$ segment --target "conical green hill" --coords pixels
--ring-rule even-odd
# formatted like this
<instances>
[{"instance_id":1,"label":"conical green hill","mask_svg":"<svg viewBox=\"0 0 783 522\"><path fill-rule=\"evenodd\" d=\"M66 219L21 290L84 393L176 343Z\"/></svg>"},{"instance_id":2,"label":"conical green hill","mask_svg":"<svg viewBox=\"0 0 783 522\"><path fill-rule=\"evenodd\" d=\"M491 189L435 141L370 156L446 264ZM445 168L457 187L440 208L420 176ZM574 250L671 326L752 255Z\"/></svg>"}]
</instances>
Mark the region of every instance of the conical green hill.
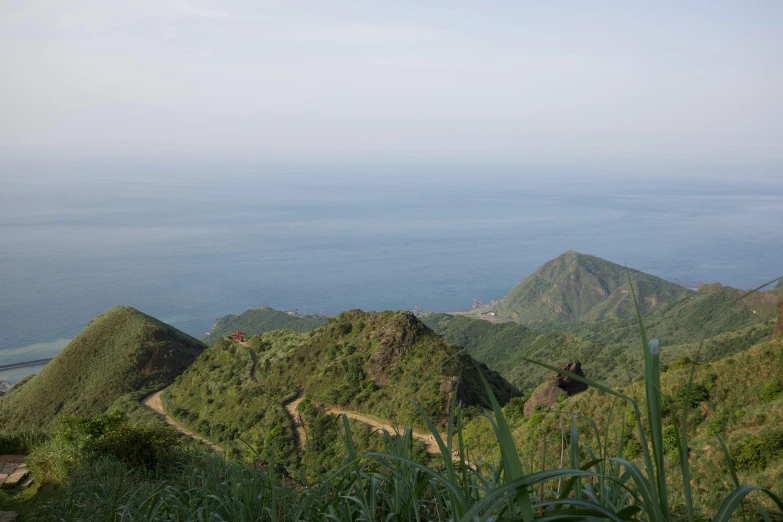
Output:
<instances>
[{"instance_id":1,"label":"conical green hill","mask_svg":"<svg viewBox=\"0 0 783 522\"><path fill-rule=\"evenodd\" d=\"M169 384L194 361L205 347L201 342L165 324L130 307L122 306L113 308L93 319L76 338L35 376L18 386L0 399L0 426L12 429L25 426L47 427L60 414L72 414L90 416L101 413L119 397L133 391L159 389Z\"/></svg>"},{"instance_id":2,"label":"conical green hill","mask_svg":"<svg viewBox=\"0 0 783 522\"><path fill-rule=\"evenodd\" d=\"M546 321L570 321L577 320L589 322L611 317L623 319L632 317L635 313L633 300L628 282L628 273L633 281L642 312L647 312L667 303L675 301L689 294L688 289L657 277L610 262L594 256L569 251L546 263L511 290L505 299L498 305L498 313L503 317L523 323Z\"/></svg>"}]
</instances>

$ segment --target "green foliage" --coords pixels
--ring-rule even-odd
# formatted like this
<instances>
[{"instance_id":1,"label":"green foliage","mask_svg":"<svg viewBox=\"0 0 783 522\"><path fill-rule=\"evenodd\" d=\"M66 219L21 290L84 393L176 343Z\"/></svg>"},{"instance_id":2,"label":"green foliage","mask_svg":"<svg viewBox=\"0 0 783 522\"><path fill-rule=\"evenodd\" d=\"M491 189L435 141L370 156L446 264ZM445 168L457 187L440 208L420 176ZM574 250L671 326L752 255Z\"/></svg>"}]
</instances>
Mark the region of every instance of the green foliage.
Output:
<instances>
[{"instance_id":1,"label":"green foliage","mask_svg":"<svg viewBox=\"0 0 783 522\"><path fill-rule=\"evenodd\" d=\"M132 467L154 468L161 460L167 458L180 439L179 435L168 427L155 424L134 425L129 423L125 414L117 410L92 418L83 418L67 415L61 416L58 420L50 440L34 449L28 459L29 466L39 481L62 483L74 469L90 459L110 457Z\"/></svg>"},{"instance_id":2,"label":"green foliage","mask_svg":"<svg viewBox=\"0 0 783 522\"><path fill-rule=\"evenodd\" d=\"M781 387L779 380L775 379L771 379L765 383L763 388L759 394L759 398L764 402L771 402L775 400L780 397L783 392L783 387Z\"/></svg>"},{"instance_id":3,"label":"green foliage","mask_svg":"<svg viewBox=\"0 0 783 522\"><path fill-rule=\"evenodd\" d=\"M44 430L33 428L15 430L6 430L0 431L0 455L19 454L27 454L36 447L46 442L49 438L49 434Z\"/></svg>"},{"instance_id":4,"label":"green foliage","mask_svg":"<svg viewBox=\"0 0 783 522\"><path fill-rule=\"evenodd\" d=\"M299 333L305 333L318 328L328 321L328 317L319 315L304 315L285 312L265 307L250 309L239 315L228 315L221 318L214 324L208 336L202 340L208 345L212 345L222 337L226 336L235 331L239 330L251 336L282 329L289 330Z\"/></svg>"},{"instance_id":5,"label":"green foliage","mask_svg":"<svg viewBox=\"0 0 783 522\"><path fill-rule=\"evenodd\" d=\"M701 403L709 399L710 395L706 385L699 383L691 385L689 407L693 408L697 406ZM687 383L674 389L673 399L676 406L680 409L684 406L687 388Z\"/></svg>"},{"instance_id":6,"label":"green foliage","mask_svg":"<svg viewBox=\"0 0 783 522\"><path fill-rule=\"evenodd\" d=\"M663 446L665 453L670 454L668 453L676 452L678 448L677 443L677 436L676 432L677 430L675 426L670 424L665 427L662 434Z\"/></svg>"},{"instance_id":7,"label":"green foliage","mask_svg":"<svg viewBox=\"0 0 783 522\"><path fill-rule=\"evenodd\" d=\"M690 291L685 288L648 274L629 269L597 257L569 251L543 265L511 290L497 308L500 315L521 323L534 323L542 321L569 321L578 320L592 322L606 318L631 319L635 316L634 300L629 291L628 278L629 272L643 312L647 312L686 296Z\"/></svg>"},{"instance_id":8,"label":"green foliage","mask_svg":"<svg viewBox=\"0 0 783 522\"><path fill-rule=\"evenodd\" d=\"M626 379L623 359L613 347L606 347L573 335L560 333L540 334L525 326L513 322L501 323L492 323L482 320L439 313L429 313L421 318L422 322L450 343L464 347L473 358L484 363L500 374L524 393L530 393L539 386L547 374L546 370L524 359L539 359L554 362L576 359L582 361L585 373L601 380Z\"/></svg>"},{"instance_id":9,"label":"green foliage","mask_svg":"<svg viewBox=\"0 0 783 522\"><path fill-rule=\"evenodd\" d=\"M546 370L529 363L524 359L543 360L556 363L571 359L580 359L585 375L614 387L628 384L628 370L633 380L642 377L643 359L641 352L635 348L638 338L638 326L634 320L606 319L593 324L581 322L542 322L526 325L511 323L494 324L483 320L437 313L423 315L422 321L451 343L462 346L476 359L485 363L527 394L535 389L545 377ZM757 293L732 304L741 291L718 285L703 285L699 291L653 311L645 315L645 324L648 331L660 339L667 348L663 355L669 361L663 369L672 372L686 368L698 352L700 360L711 360L739 353L771 337L778 296L775 292ZM698 343L706 331L710 336L702 346ZM719 315L719 311L728 305L732 305Z\"/></svg>"},{"instance_id":10,"label":"green foliage","mask_svg":"<svg viewBox=\"0 0 783 522\"><path fill-rule=\"evenodd\" d=\"M200 342L157 320L128 307L115 307L93 319L83 331L59 354L29 381L0 398L0 424L8 429L28 427L45 428L50 427L59 414L71 414L90 417L103 413L118 398L134 391L158 389L167 385L193 361L204 347Z\"/></svg>"},{"instance_id":11,"label":"green foliage","mask_svg":"<svg viewBox=\"0 0 783 522\"><path fill-rule=\"evenodd\" d=\"M665 371L672 371L677 370L688 367L692 364L692 360L686 355L682 355L677 357L668 363L662 370Z\"/></svg>"},{"instance_id":12,"label":"green foliage","mask_svg":"<svg viewBox=\"0 0 783 522\"><path fill-rule=\"evenodd\" d=\"M183 425L226 448L231 456L247 460L275 460L280 463L291 464L295 462L294 436L291 421L283 407L283 403L296 395L296 386L273 386L268 383L266 364L282 365L282 356L308 337L288 331L278 331L255 337L250 340L265 345L265 351L257 354L254 349L222 339L206 350L162 395L166 411Z\"/></svg>"},{"instance_id":13,"label":"green foliage","mask_svg":"<svg viewBox=\"0 0 783 522\"><path fill-rule=\"evenodd\" d=\"M783 455L783 431L770 429L766 429L756 434L748 437L732 446L731 451L731 455L738 469L756 471L763 470L770 462Z\"/></svg>"}]
</instances>

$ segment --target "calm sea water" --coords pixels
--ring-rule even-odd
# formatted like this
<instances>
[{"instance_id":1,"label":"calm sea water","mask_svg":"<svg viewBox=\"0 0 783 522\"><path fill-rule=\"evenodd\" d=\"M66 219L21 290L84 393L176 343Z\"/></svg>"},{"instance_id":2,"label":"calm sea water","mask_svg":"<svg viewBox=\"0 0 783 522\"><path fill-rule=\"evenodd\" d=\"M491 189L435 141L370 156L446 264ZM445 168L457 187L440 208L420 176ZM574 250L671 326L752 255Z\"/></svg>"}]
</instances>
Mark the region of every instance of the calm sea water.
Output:
<instances>
[{"instance_id":1,"label":"calm sea water","mask_svg":"<svg viewBox=\"0 0 783 522\"><path fill-rule=\"evenodd\" d=\"M783 273L783 188L774 184L663 180L630 182L621 176L569 175L533 169L456 169L417 167L364 171L358 167L326 172L313 168L260 167L187 169L38 167L16 166L3 168L0 205L0 364L54 355L96 315L114 305L131 305L200 338L217 317L264 304L275 308L332 314L348 309L411 309L417 305L428 311L466 310L474 299L498 298L540 265L568 249L595 255L669 279L689 284L715 281L747 289ZM33 369L1 373L13 382Z\"/></svg>"}]
</instances>

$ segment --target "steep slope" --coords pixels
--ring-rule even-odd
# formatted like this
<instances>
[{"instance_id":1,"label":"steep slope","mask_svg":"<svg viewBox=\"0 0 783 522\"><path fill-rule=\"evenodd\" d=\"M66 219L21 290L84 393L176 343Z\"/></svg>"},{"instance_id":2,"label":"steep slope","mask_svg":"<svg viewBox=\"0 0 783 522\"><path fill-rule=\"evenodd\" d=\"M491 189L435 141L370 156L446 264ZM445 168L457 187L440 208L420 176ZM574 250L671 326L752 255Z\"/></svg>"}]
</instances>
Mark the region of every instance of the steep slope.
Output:
<instances>
[{"instance_id":1,"label":"steep slope","mask_svg":"<svg viewBox=\"0 0 783 522\"><path fill-rule=\"evenodd\" d=\"M243 332L250 336L276 330L285 329L300 333L307 332L320 327L328 321L328 317L317 315L303 315L290 313L272 309L267 307L252 308L239 315L227 315L217 320L206 337L202 341L209 345L214 344L220 338L238 330Z\"/></svg>"},{"instance_id":2,"label":"steep slope","mask_svg":"<svg viewBox=\"0 0 783 522\"><path fill-rule=\"evenodd\" d=\"M587 374L604 382L610 382L625 378L625 369L617 349L611 349L568 333L540 334L525 326L511 322L498 324L476 319L439 313L425 314L421 319L431 329L450 343L464 347L473 358L486 364L501 375L527 395L540 384L548 370L523 360L529 358L555 364L572 358L582 360Z\"/></svg>"},{"instance_id":3,"label":"steep slope","mask_svg":"<svg viewBox=\"0 0 783 522\"><path fill-rule=\"evenodd\" d=\"M59 414L96 415L102 412L118 398L133 391L161 388L169 383L195 360L204 348L202 343L167 325L130 307L115 307L93 319L81 333L33 378L16 386L0 399L0 425L11 428L23 426L48 426Z\"/></svg>"},{"instance_id":4,"label":"steep slope","mask_svg":"<svg viewBox=\"0 0 783 522\"><path fill-rule=\"evenodd\" d=\"M658 337L666 345L676 345L700 341L704 335L710 337L752 327L765 328L776 318L777 304L783 292L779 289L751 294L738 300L747 292L715 283L710 285L703 285L695 292L678 301L663 306L645 316L644 321L649 337ZM573 333L601 343L629 344L638 339L638 323L634 318L622 321L608 319L591 324L581 322L563 323L553 322L530 325L540 332L560 331Z\"/></svg>"},{"instance_id":5,"label":"steep slope","mask_svg":"<svg viewBox=\"0 0 783 522\"><path fill-rule=\"evenodd\" d=\"M606 319L595 323L573 322L553 322L537 323L527 326L512 322L497 324L461 316L434 313L423 316L422 321L449 342L464 347L475 359L485 363L527 394L540 383L546 371L524 360L528 358L554 364L570 359L580 359L587 375L600 382L614 386L628 383L628 369L632 379L640 378L642 358L638 349L640 336L637 320ZM649 313L644 319L648 337L660 339L665 349L663 356L664 363L681 356L687 356L704 361L733 355L769 338L772 334L780 290L763 293L755 293L731 305L744 292L715 284L702 286L699 291ZM706 334L706 341L700 350L699 344Z\"/></svg>"},{"instance_id":6,"label":"steep slope","mask_svg":"<svg viewBox=\"0 0 783 522\"><path fill-rule=\"evenodd\" d=\"M697 508L704 513L714 513L732 482L724 453L715 434L722 436L737 468L741 484L758 483L778 492L783 490L783 405L783 337L777 336L742 353L707 364L697 366L691 398L692 410L688 418L691 477ZM629 408L609 395L592 389L558 403L553 408L586 416L595 420L603 440L610 443L609 454L617 456L621 439L627 456L639 462L639 442ZM560 444L563 421L570 422L567 416L542 413L526 419L509 410L518 447L539 447L544 436L553 444ZM661 389L671 400L679 417L690 369L690 365L681 365L662 374ZM679 477L672 433L672 415L666 415L664 433L670 486L677 490ZM490 428L479 419L467 428L467 444L480 454L496 452L492 446L480 444ZM580 442L594 448L598 445L587 422L578 418ZM644 404L644 385L638 385L618 389ZM548 466L557 466L561 454L554 450L549 456ZM610 437L603 439L608 420ZM621 438L624 423L625 439Z\"/></svg>"},{"instance_id":7,"label":"steep slope","mask_svg":"<svg viewBox=\"0 0 783 522\"><path fill-rule=\"evenodd\" d=\"M522 323L532 323L542 321L568 321L579 320L589 322L611 317L623 319L632 317L635 312L633 301L628 283L628 273L632 279L642 311L647 312L688 295L689 290L660 278L618 265L594 256L569 251L546 263L511 290L505 299L497 306L499 316Z\"/></svg>"},{"instance_id":8,"label":"steep slope","mask_svg":"<svg viewBox=\"0 0 783 522\"><path fill-rule=\"evenodd\" d=\"M432 419L439 423L446 419L453 394L466 405L488 405L478 371L480 367L500 400L505 402L517 391L496 373L475 362L459 348L444 341L408 312L364 312L356 310L341 314L319 330L305 334L281 331L267 333L250 339L245 346L221 340L207 350L162 396L168 413L201 434L218 442L243 441L258 449L260 455L274 447L278 458L292 459L295 442L291 419L286 420L283 404L302 393L309 404L333 406L383 419L392 424L426 427L413 401L417 402ZM308 430L308 445L317 446L317 440Z\"/></svg>"}]
</instances>

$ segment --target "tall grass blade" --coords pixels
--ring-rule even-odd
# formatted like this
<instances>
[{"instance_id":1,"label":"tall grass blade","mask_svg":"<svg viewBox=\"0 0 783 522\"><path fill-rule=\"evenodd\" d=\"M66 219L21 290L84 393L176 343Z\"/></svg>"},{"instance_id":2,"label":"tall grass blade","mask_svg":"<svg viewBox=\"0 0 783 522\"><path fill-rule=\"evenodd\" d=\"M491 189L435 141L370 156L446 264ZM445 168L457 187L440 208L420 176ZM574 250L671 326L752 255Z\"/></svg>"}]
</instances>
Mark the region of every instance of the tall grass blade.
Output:
<instances>
[{"instance_id":1,"label":"tall grass blade","mask_svg":"<svg viewBox=\"0 0 783 522\"><path fill-rule=\"evenodd\" d=\"M501 459L506 476L506 480L509 482L521 479L524 475L520 458L510 429L499 404L490 386L483 373L479 372L479 374L489 397L497 427L497 435L499 444L501 451ZM524 522L529 522L533 520L534 514L530 498L530 491L524 486L515 498Z\"/></svg>"},{"instance_id":2,"label":"tall grass blade","mask_svg":"<svg viewBox=\"0 0 783 522\"><path fill-rule=\"evenodd\" d=\"M669 510L668 505L663 445L662 411L660 397L660 342L656 339L648 341L640 308L629 271L627 271L627 277L637 316L643 349L647 412L655 463L655 474L661 511L668 515Z\"/></svg>"},{"instance_id":3,"label":"tall grass blade","mask_svg":"<svg viewBox=\"0 0 783 522\"><path fill-rule=\"evenodd\" d=\"M748 495L756 491L764 492L776 505L783 513L783 503L779 497L770 490L751 485L743 485L734 490L725 498L713 519L714 522L729 522L735 511L742 503Z\"/></svg>"}]
</instances>

